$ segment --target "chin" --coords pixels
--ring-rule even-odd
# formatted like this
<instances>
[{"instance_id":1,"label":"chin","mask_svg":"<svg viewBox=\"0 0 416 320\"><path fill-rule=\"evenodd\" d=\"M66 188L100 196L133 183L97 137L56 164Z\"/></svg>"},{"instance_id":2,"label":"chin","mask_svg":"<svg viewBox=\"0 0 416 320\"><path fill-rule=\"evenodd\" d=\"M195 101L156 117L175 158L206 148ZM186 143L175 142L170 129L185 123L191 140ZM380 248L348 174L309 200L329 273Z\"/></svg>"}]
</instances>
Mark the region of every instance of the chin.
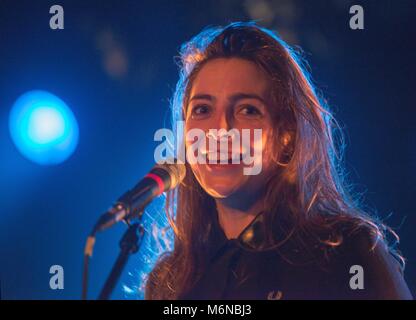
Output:
<instances>
[{"instance_id":1,"label":"chin","mask_svg":"<svg viewBox=\"0 0 416 320\"><path fill-rule=\"evenodd\" d=\"M238 189L238 184L232 185L228 182L227 184L225 181L219 181L215 183L212 182L208 183L202 183L201 185L204 190L211 196L214 198L218 198L221 199L226 198L230 196L235 193Z\"/></svg>"},{"instance_id":2,"label":"chin","mask_svg":"<svg viewBox=\"0 0 416 320\"><path fill-rule=\"evenodd\" d=\"M195 176L198 181L200 185L208 194L214 198L221 199L227 198L232 195L241 188L241 186L245 184L246 177L241 177L241 175L230 172L221 172L221 174L214 174L205 170L194 171Z\"/></svg>"}]
</instances>

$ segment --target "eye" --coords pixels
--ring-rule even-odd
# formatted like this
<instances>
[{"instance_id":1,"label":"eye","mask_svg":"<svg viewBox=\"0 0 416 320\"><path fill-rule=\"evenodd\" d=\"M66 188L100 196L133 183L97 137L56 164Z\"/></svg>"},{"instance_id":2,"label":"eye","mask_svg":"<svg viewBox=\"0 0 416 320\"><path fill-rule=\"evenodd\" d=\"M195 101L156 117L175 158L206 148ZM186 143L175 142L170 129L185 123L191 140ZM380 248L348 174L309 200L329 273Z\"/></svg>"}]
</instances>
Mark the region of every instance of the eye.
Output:
<instances>
[{"instance_id":1,"label":"eye","mask_svg":"<svg viewBox=\"0 0 416 320\"><path fill-rule=\"evenodd\" d=\"M200 104L202 105L197 105L192 108L191 113L191 117L194 118L200 118L204 117L208 115L210 111L210 106L208 105Z\"/></svg>"},{"instance_id":2,"label":"eye","mask_svg":"<svg viewBox=\"0 0 416 320\"><path fill-rule=\"evenodd\" d=\"M263 115L262 114L262 113L258 107L251 105L242 105L238 110L238 114L246 116L254 117Z\"/></svg>"}]
</instances>

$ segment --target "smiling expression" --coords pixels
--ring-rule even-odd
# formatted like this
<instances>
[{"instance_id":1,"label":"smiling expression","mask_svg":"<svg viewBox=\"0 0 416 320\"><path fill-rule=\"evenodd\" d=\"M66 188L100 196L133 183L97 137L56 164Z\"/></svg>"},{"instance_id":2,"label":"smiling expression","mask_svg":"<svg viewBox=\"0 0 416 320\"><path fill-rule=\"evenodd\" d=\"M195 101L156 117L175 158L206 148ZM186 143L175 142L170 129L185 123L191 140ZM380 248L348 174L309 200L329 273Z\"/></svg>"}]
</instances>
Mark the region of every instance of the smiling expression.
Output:
<instances>
[{"instance_id":1,"label":"smiling expression","mask_svg":"<svg viewBox=\"0 0 416 320\"><path fill-rule=\"evenodd\" d=\"M208 133L210 129L237 129L241 135L243 129L249 129L251 133L256 129L262 129L261 142L261 155L262 169L260 173L252 176L243 174L244 164L191 164L192 171L202 187L207 193L216 198L225 198L239 193L243 194L253 192L264 186L271 164L270 158L267 154L265 146L271 143L272 123L269 111L270 91L270 82L266 74L252 62L239 58L217 58L206 63L197 74L192 84L186 109L185 126L185 133L192 129L198 128ZM251 153L256 146L252 133L249 147ZM186 141L186 147L190 148L191 142ZM243 153L248 151L241 148L239 152Z\"/></svg>"}]
</instances>

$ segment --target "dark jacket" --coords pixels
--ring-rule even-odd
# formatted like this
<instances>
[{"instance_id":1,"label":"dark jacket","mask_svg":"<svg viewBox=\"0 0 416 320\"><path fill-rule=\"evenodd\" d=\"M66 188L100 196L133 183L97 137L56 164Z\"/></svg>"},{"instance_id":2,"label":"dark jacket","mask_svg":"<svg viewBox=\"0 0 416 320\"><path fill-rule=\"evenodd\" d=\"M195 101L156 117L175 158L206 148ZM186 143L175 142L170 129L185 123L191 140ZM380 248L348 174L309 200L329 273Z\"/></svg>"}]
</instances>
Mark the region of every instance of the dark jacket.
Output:
<instances>
[{"instance_id":1,"label":"dark jacket","mask_svg":"<svg viewBox=\"0 0 416 320\"><path fill-rule=\"evenodd\" d=\"M322 264L319 259L311 259L312 255L307 254L300 249L290 246L284 250L271 249L267 250L258 250L261 237L261 227L263 214L259 214L242 232L237 239L227 239L217 220L214 223L210 237L209 260L206 270L198 282L187 294L183 295L181 299L211 300L216 299L267 299L271 300L288 299L412 299L412 296L404 280L401 266L394 256L390 253L383 241L374 242L368 232L358 232L344 238L341 245L332 250L327 264Z\"/></svg>"}]
</instances>

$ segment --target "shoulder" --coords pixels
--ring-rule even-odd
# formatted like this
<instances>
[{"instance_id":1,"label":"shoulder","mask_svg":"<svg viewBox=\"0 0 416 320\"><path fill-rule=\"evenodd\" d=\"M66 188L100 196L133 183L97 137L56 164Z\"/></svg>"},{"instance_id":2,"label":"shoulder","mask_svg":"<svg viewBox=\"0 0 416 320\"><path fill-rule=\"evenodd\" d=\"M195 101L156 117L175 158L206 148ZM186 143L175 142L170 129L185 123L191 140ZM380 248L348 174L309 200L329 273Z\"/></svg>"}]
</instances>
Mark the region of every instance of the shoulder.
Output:
<instances>
[{"instance_id":1,"label":"shoulder","mask_svg":"<svg viewBox=\"0 0 416 320\"><path fill-rule=\"evenodd\" d=\"M385 241L370 227L363 226L352 230L346 226L341 233L341 242L338 247L334 248L331 258L331 264L336 275L342 272L343 275L347 274L348 285L347 289L351 297L361 297L369 299L412 299L412 296L404 279L403 268L398 258L393 253Z\"/></svg>"}]
</instances>

